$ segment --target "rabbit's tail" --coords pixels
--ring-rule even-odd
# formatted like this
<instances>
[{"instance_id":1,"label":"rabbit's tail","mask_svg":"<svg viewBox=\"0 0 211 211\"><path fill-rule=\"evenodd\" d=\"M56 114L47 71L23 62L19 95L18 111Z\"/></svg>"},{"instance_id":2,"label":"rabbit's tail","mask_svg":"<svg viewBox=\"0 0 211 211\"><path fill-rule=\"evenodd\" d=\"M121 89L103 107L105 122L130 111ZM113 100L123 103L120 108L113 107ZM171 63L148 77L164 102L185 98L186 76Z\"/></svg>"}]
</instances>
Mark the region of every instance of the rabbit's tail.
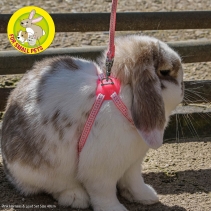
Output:
<instances>
[{"instance_id":1,"label":"rabbit's tail","mask_svg":"<svg viewBox=\"0 0 211 211\"><path fill-rule=\"evenodd\" d=\"M45 31L43 29L43 35L45 35Z\"/></svg>"}]
</instances>

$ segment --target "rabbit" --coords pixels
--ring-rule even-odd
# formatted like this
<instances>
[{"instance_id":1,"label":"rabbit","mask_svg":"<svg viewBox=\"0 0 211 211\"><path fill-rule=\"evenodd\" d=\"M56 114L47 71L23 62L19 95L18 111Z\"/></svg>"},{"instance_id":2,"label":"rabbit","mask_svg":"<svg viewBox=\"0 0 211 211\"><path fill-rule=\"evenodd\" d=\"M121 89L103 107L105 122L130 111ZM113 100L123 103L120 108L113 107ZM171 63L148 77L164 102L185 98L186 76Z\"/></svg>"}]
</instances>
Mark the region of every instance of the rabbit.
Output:
<instances>
[{"instance_id":1,"label":"rabbit","mask_svg":"<svg viewBox=\"0 0 211 211\"><path fill-rule=\"evenodd\" d=\"M36 12L37 11L33 10L30 13L29 18L27 19L22 20L20 23L22 27L26 28L26 30L28 33L32 33L35 37L35 39L40 39L41 36L45 35L45 32L40 26L33 24L39 22L44 18L41 16L35 19L32 19L34 16Z\"/></svg>"},{"instance_id":2,"label":"rabbit","mask_svg":"<svg viewBox=\"0 0 211 211\"><path fill-rule=\"evenodd\" d=\"M116 107L111 99L104 101L96 118L82 151L78 154L78 143L88 116L96 98L97 75L105 71L105 64L106 52L96 62L68 56L62 56L44 59L34 64L31 70L26 73L9 97L3 121L2 132L2 153L5 171L8 178L20 192L26 195L35 194L41 192L46 192L53 195L60 205L76 208L86 208L91 205L94 211L127 211L126 207L119 202L116 195L117 189L123 197L132 202L137 202L145 204L152 204L160 201L156 192L150 185L145 184L141 172L141 164L147 152L151 148L156 149L162 145L164 129L167 125L171 113L182 100L184 95L183 70L179 55L166 44L158 39L146 36L135 35L116 38L115 42L116 50L112 72L113 76L120 80L121 86L119 96L127 107L135 125L129 122Z\"/></svg>"}]
</instances>

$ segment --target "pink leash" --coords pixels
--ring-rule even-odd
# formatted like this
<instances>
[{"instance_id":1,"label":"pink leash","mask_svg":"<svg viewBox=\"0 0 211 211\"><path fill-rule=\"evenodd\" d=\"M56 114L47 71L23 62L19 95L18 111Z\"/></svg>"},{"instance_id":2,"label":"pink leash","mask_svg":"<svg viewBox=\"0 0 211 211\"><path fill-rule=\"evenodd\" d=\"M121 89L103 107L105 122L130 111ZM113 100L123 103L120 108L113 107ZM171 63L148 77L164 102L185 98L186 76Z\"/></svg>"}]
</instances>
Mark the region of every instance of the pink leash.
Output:
<instances>
[{"instance_id":1,"label":"pink leash","mask_svg":"<svg viewBox=\"0 0 211 211\"><path fill-rule=\"evenodd\" d=\"M109 44L109 48L107 53L106 66L106 78L108 82L108 77L109 77L111 73L111 69L113 65L113 61L115 54L115 49L114 40L115 34L116 20L116 16L117 6L118 0L112 0L112 5L110 21Z\"/></svg>"},{"instance_id":2,"label":"pink leash","mask_svg":"<svg viewBox=\"0 0 211 211\"><path fill-rule=\"evenodd\" d=\"M112 100L120 112L127 118L130 123L134 125L133 121L130 116L127 108L119 96L120 88L120 84L119 80L115 78L110 76L111 74L111 70L113 63L115 52L114 38L115 34L116 19L117 1L119 0L112 0L112 8L110 20L110 25L109 44L109 48L107 53L106 66L106 77L103 73L97 76L99 77L99 78L97 82L96 99L88 118L86 122L81 136L78 145L78 153L80 154L85 144L92 127L96 117L99 111L104 100Z\"/></svg>"}]
</instances>

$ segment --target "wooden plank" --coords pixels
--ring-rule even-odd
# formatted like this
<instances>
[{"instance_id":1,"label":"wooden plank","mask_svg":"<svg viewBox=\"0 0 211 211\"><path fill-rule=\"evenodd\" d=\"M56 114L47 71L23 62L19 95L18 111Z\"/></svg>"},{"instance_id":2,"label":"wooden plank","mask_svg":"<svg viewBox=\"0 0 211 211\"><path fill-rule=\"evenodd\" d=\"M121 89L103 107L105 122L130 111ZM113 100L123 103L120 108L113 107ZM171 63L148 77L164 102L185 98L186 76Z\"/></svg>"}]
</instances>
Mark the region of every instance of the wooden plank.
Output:
<instances>
[{"instance_id":1,"label":"wooden plank","mask_svg":"<svg viewBox=\"0 0 211 211\"><path fill-rule=\"evenodd\" d=\"M211 137L211 108L203 106L196 106L191 105L193 106L179 106L171 117L170 120L168 127L166 129L164 137L164 141L173 141L173 142L177 141L179 144L179 140L184 139L194 138L199 141L202 138L207 137Z\"/></svg>"},{"instance_id":2,"label":"wooden plank","mask_svg":"<svg viewBox=\"0 0 211 211\"><path fill-rule=\"evenodd\" d=\"M183 103L184 105L193 104L207 103L211 103L211 80L206 80L204 81L185 81L185 95ZM6 103L6 101L12 88L0 88L0 111L4 110ZM194 93L195 91L195 95Z\"/></svg>"},{"instance_id":3,"label":"wooden plank","mask_svg":"<svg viewBox=\"0 0 211 211\"><path fill-rule=\"evenodd\" d=\"M186 29L204 29L211 28L211 22L206 20L211 20L211 11L179 11L175 12L125 12L117 13L117 22L116 31L129 31L152 30L163 30ZM50 14L54 21L56 28L56 32L77 32L100 31L108 31L109 25L110 13L61 13L57 14ZM7 25L10 18L12 14L0 14L0 33L6 33Z\"/></svg>"},{"instance_id":4,"label":"wooden plank","mask_svg":"<svg viewBox=\"0 0 211 211\"><path fill-rule=\"evenodd\" d=\"M197 81L185 81L185 97L183 103L185 104L189 104L194 103L192 104L205 103L211 103L211 80L205 80L199 81L195 80Z\"/></svg>"},{"instance_id":5,"label":"wooden plank","mask_svg":"<svg viewBox=\"0 0 211 211\"><path fill-rule=\"evenodd\" d=\"M92 46L88 47L83 47L63 48L49 49L39 54L29 55L21 53L16 50L10 51L0 51L0 75L13 74L19 74L24 73L31 68L35 61L38 61L44 58L49 57L61 55L67 55L71 56L84 58L90 60L96 60L106 48L105 46ZM183 63L202 62L211 61L211 42L203 41L194 41L196 42L189 41L184 42L180 42L168 43L170 47L171 47L181 55L183 59Z\"/></svg>"},{"instance_id":6,"label":"wooden plank","mask_svg":"<svg viewBox=\"0 0 211 211\"><path fill-rule=\"evenodd\" d=\"M16 50L10 51L1 51L0 54L0 75L15 74L19 74L24 73L31 68L33 64L37 61L39 61L44 58L64 55L68 55L70 56L84 58L90 60L94 60L98 57L99 57L102 52L102 51L106 49L105 47L99 47L95 46L97 47L83 47L63 48L49 49L43 52L38 54L30 55L24 54Z\"/></svg>"},{"instance_id":7,"label":"wooden plank","mask_svg":"<svg viewBox=\"0 0 211 211\"><path fill-rule=\"evenodd\" d=\"M180 106L174 113L171 117L168 125L165 131L164 138L164 142L171 143L175 143L175 142L179 143L184 139L188 139L193 138L197 141L200 141L202 138L207 137L211 137L211 108L205 108L197 106ZM0 123L0 133L1 131L1 121Z\"/></svg>"}]
</instances>

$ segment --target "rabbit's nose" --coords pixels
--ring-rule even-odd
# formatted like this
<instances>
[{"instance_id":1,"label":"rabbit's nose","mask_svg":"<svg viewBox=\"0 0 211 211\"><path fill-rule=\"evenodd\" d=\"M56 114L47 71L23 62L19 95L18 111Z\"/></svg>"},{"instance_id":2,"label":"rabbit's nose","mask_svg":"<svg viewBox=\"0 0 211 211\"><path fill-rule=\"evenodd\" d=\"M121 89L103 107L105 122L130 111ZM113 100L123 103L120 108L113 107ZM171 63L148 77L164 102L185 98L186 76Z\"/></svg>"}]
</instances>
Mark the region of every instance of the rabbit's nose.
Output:
<instances>
[{"instance_id":1,"label":"rabbit's nose","mask_svg":"<svg viewBox=\"0 0 211 211\"><path fill-rule=\"evenodd\" d=\"M25 23L21 22L22 25Z\"/></svg>"}]
</instances>

